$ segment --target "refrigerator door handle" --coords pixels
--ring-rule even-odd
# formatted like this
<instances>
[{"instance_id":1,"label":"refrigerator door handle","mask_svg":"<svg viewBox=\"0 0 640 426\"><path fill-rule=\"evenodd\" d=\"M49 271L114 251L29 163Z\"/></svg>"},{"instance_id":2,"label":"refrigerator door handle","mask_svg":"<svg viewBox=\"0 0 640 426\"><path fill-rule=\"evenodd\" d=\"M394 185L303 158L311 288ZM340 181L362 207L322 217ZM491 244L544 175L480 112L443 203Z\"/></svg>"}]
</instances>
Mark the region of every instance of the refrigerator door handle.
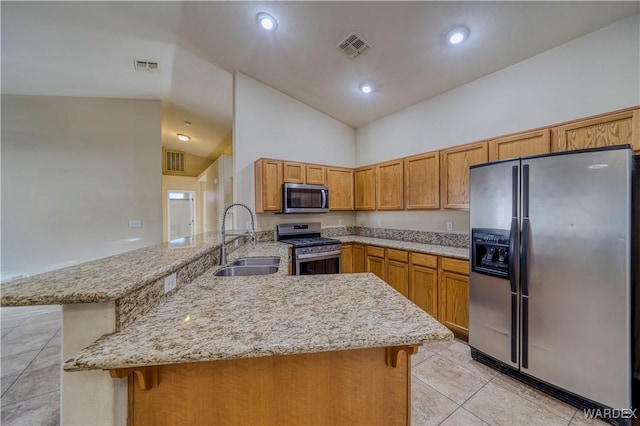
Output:
<instances>
[{"instance_id":1,"label":"refrigerator door handle","mask_svg":"<svg viewBox=\"0 0 640 426\"><path fill-rule=\"evenodd\" d=\"M528 258L527 254L529 234L529 218L523 218L522 225L521 239L520 250L520 283L521 287L522 295L528 297L529 293L528 288Z\"/></svg>"},{"instance_id":2,"label":"refrigerator door handle","mask_svg":"<svg viewBox=\"0 0 640 426\"><path fill-rule=\"evenodd\" d=\"M517 356L518 316L517 318L518 308L517 281L515 264L516 250L516 241L518 222L517 217L512 218L509 241L508 267L511 292L511 344L511 361L516 364L517 360Z\"/></svg>"},{"instance_id":3,"label":"refrigerator door handle","mask_svg":"<svg viewBox=\"0 0 640 426\"><path fill-rule=\"evenodd\" d=\"M518 219L514 217L511 222L510 235L509 239L508 266L508 274L510 282L511 292L513 293L517 293L517 281L515 264L516 250L516 239L517 235Z\"/></svg>"},{"instance_id":4,"label":"refrigerator door handle","mask_svg":"<svg viewBox=\"0 0 640 426\"><path fill-rule=\"evenodd\" d=\"M520 282L522 298L522 303L521 307L522 311L521 338L521 368L528 368L528 300L529 296L528 281L528 265L529 229L530 225L529 220L529 165L525 164L522 168L522 225L520 245Z\"/></svg>"}]
</instances>

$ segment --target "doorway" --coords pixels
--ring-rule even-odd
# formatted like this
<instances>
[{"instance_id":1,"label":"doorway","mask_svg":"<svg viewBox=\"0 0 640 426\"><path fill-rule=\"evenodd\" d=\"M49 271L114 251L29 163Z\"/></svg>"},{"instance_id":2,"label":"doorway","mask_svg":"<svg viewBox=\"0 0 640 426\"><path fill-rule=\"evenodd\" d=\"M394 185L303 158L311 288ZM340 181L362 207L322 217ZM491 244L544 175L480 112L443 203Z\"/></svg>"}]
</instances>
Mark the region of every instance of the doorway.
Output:
<instances>
[{"instance_id":1,"label":"doorway","mask_svg":"<svg viewBox=\"0 0 640 426\"><path fill-rule=\"evenodd\" d=\"M195 214L196 210L195 191L186 191L168 190L168 207L167 211L168 217L168 229L169 241L192 236L195 234Z\"/></svg>"}]
</instances>

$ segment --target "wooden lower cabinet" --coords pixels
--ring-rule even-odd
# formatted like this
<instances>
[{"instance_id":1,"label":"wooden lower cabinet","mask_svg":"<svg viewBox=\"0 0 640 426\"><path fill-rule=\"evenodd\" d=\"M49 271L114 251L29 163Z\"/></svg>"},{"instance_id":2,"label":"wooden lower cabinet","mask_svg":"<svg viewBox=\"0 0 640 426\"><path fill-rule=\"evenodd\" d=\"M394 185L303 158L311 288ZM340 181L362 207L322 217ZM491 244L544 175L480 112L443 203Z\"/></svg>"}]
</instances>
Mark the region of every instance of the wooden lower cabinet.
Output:
<instances>
[{"instance_id":1,"label":"wooden lower cabinet","mask_svg":"<svg viewBox=\"0 0 640 426\"><path fill-rule=\"evenodd\" d=\"M469 282L468 261L461 260L442 257L440 261L438 293L439 302L438 307L439 313L438 317L439 321L453 331L456 337L466 340L468 339L469 315Z\"/></svg>"},{"instance_id":2,"label":"wooden lower cabinet","mask_svg":"<svg viewBox=\"0 0 640 426\"><path fill-rule=\"evenodd\" d=\"M356 273L360 273L365 272L365 245L356 243L354 243L352 250L353 251L352 256L352 272Z\"/></svg>"},{"instance_id":3,"label":"wooden lower cabinet","mask_svg":"<svg viewBox=\"0 0 640 426\"><path fill-rule=\"evenodd\" d=\"M394 249L386 249L386 277L385 281L395 289L409 299L409 253L406 251Z\"/></svg>"},{"instance_id":4,"label":"wooden lower cabinet","mask_svg":"<svg viewBox=\"0 0 640 426\"><path fill-rule=\"evenodd\" d=\"M409 296L410 300L435 318L438 319L438 283L437 256L412 252L410 256L410 294Z\"/></svg>"},{"instance_id":5,"label":"wooden lower cabinet","mask_svg":"<svg viewBox=\"0 0 640 426\"><path fill-rule=\"evenodd\" d=\"M200 425L209 424L242 425L274 424L283 425L320 424L362 424L409 425L411 418L411 361L406 351L395 348L369 348L354 350L165 365L154 367L157 381L143 390L137 374L129 374L129 425Z\"/></svg>"},{"instance_id":6,"label":"wooden lower cabinet","mask_svg":"<svg viewBox=\"0 0 640 426\"><path fill-rule=\"evenodd\" d=\"M349 243L343 243L341 250L341 273L353 273L353 244Z\"/></svg>"},{"instance_id":7,"label":"wooden lower cabinet","mask_svg":"<svg viewBox=\"0 0 640 426\"><path fill-rule=\"evenodd\" d=\"M366 258L365 271L373 273L386 282L386 270L385 253L385 249L380 247L374 246L366 246Z\"/></svg>"},{"instance_id":8,"label":"wooden lower cabinet","mask_svg":"<svg viewBox=\"0 0 640 426\"><path fill-rule=\"evenodd\" d=\"M343 244L343 272L372 272L455 333L457 338L468 340L469 314L469 261L409 251L355 243Z\"/></svg>"}]
</instances>

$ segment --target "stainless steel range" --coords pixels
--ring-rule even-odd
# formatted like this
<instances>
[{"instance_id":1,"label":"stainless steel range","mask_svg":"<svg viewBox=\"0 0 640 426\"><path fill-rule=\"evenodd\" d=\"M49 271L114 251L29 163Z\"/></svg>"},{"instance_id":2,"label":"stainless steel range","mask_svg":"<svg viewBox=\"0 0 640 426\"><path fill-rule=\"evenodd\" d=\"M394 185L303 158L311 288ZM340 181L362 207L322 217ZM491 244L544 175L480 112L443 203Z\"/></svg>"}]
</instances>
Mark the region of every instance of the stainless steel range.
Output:
<instances>
[{"instance_id":1,"label":"stainless steel range","mask_svg":"<svg viewBox=\"0 0 640 426\"><path fill-rule=\"evenodd\" d=\"M321 237L321 223L299 223L297 224L278 224L276 229L277 233L277 240L291 245L290 253L291 275L337 274L341 272L341 243L339 240Z\"/></svg>"}]
</instances>

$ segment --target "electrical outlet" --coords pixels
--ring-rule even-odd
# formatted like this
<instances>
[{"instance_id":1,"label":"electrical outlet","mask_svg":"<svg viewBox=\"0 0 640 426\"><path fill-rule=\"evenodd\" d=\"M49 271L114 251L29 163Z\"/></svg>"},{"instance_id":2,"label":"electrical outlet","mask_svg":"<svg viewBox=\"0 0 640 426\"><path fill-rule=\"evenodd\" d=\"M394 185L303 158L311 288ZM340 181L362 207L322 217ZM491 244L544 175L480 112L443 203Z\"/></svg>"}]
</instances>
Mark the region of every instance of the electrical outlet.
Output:
<instances>
[{"instance_id":1,"label":"electrical outlet","mask_svg":"<svg viewBox=\"0 0 640 426\"><path fill-rule=\"evenodd\" d=\"M246 228L247 230L251 230L252 229L251 222L252 221L247 221L246 224Z\"/></svg>"},{"instance_id":2,"label":"electrical outlet","mask_svg":"<svg viewBox=\"0 0 640 426\"><path fill-rule=\"evenodd\" d=\"M376 226L378 227L382 227L382 219L377 219L376 222Z\"/></svg>"},{"instance_id":3,"label":"electrical outlet","mask_svg":"<svg viewBox=\"0 0 640 426\"><path fill-rule=\"evenodd\" d=\"M341 226L343 226L343 220L341 219L338 220L338 225Z\"/></svg>"},{"instance_id":4,"label":"electrical outlet","mask_svg":"<svg viewBox=\"0 0 640 426\"><path fill-rule=\"evenodd\" d=\"M447 221L446 223L447 231L452 231L453 229L453 222L451 221Z\"/></svg>"},{"instance_id":5,"label":"electrical outlet","mask_svg":"<svg viewBox=\"0 0 640 426\"><path fill-rule=\"evenodd\" d=\"M176 273L172 273L164 278L164 292L165 294L172 290L176 288L177 282L177 278Z\"/></svg>"},{"instance_id":6,"label":"electrical outlet","mask_svg":"<svg viewBox=\"0 0 640 426\"><path fill-rule=\"evenodd\" d=\"M142 220L129 220L129 227L132 228L138 228L142 226L141 221Z\"/></svg>"}]
</instances>

